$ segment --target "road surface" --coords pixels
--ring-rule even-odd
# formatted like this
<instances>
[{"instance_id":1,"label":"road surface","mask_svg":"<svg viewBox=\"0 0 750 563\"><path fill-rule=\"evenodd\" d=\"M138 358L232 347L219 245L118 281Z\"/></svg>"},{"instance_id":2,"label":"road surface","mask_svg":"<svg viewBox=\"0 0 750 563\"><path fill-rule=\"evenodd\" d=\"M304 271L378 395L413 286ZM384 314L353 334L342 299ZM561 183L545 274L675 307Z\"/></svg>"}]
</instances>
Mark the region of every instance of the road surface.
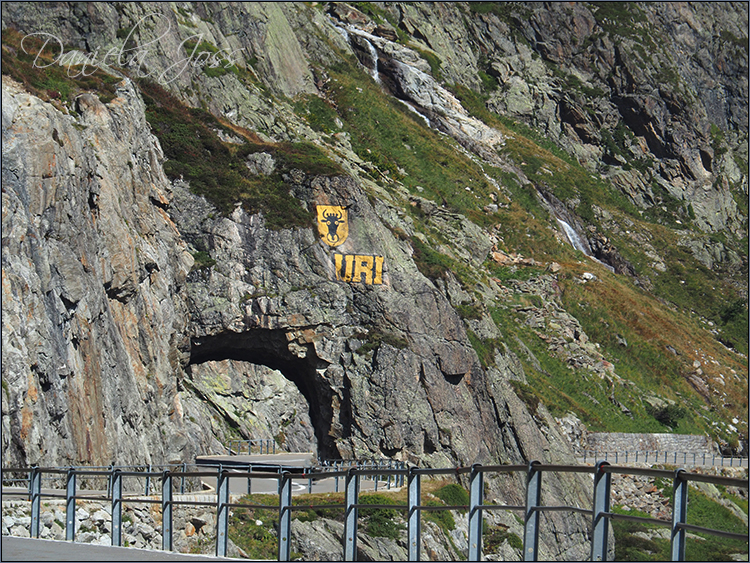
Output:
<instances>
[{"instance_id":1,"label":"road surface","mask_svg":"<svg viewBox=\"0 0 750 563\"><path fill-rule=\"evenodd\" d=\"M108 561L186 561L190 562L227 561L237 561L237 559L214 557L216 556L185 554L171 552L123 547L104 546L63 541L2 536L2 561Z\"/></svg>"}]
</instances>

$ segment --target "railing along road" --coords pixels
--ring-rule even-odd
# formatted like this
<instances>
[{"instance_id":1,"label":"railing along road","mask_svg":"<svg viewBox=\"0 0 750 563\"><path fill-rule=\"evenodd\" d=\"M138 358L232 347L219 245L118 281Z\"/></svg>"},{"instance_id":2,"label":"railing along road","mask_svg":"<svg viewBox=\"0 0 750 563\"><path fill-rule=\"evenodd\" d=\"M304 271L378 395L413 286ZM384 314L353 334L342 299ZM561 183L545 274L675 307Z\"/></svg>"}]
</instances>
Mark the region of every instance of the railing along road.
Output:
<instances>
[{"instance_id":1,"label":"railing along road","mask_svg":"<svg viewBox=\"0 0 750 563\"><path fill-rule=\"evenodd\" d=\"M269 509L269 505L230 502L229 479L269 479L277 481L279 494L278 561L289 561L291 554L291 536L292 512L298 510L340 508L344 510L345 522L342 550L345 561L356 561L357 545L358 511L359 507L398 509L406 512L409 561L419 561L421 544L421 512L428 510L468 510L468 561L479 561L482 557L482 516L484 511L503 510L522 512L524 516L523 556L525 561L536 561L539 555L540 513L562 510L591 517L591 561L606 561L608 549L609 522L616 519L661 525L671 528L671 559L684 562L687 531L704 533L722 537L747 540L749 536L687 524L688 482L699 482L748 489L748 480L692 473L681 469L675 471L610 465L607 461L600 461L594 466L546 465L534 461L526 465L475 465L468 467L438 469L416 468L370 468L352 467L345 471L325 471L303 474L248 472L219 468L215 471L185 471L185 467L155 471L125 471L121 469L49 468L7 468L2 470L4 484L13 480L12 475L27 474L31 507L30 536L39 537L41 498L66 498L66 540L75 541L75 512L77 499L110 501L112 509L111 541L114 546L122 546L122 503L160 503L162 511L162 549L172 551L173 511L176 506L193 505L214 506L216 511L216 556L226 556L230 510L236 508L256 508ZM612 474L639 475L672 480L674 490L671 520L615 514L610 509ZM581 473L593 475L593 506L589 508L569 506L544 506L541 502L543 474L550 473ZM438 475L469 476L470 502L468 506L429 506L421 504L421 477ZM292 504L292 485L294 480L312 479L345 478L345 498L343 504L296 506ZM483 496L485 474L526 472L525 506L485 504ZM367 477L406 480L408 505L359 504L360 480ZM216 502L177 500L172 496L177 484L191 478L217 478ZM128 498L123 495L123 478L160 479L161 499ZM84 476L107 479L111 484L104 495L76 494L76 478ZM66 484L64 492L43 492L41 484L43 474L64 476Z\"/></svg>"},{"instance_id":2,"label":"railing along road","mask_svg":"<svg viewBox=\"0 0 750 563\"><path fill-rule=\"evenodd\" d=\"M748 457L727 457L713 453L707 453L648 450L634 451L614 451L610 452L585 450L582 455L583 463L594 462L604 460L615 464L622 463L634 463L667 464L689 466L734 467L748 467Z\"/></svg>"}]
</instances>

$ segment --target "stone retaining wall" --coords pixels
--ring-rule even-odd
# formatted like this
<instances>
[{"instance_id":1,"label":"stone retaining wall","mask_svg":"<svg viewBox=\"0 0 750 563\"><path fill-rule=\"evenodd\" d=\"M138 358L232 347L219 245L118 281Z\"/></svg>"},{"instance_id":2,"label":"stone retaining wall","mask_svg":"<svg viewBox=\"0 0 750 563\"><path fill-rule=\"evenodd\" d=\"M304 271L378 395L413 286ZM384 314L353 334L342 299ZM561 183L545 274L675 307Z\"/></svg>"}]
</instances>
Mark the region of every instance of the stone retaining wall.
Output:
<instances>
[{"instance_id":1,"label":"stone retaining wall","mask_svg":"<svg viewBox=\"0 0 750 563\"><path fill-rule=\"evenodd\" d=\"M173 551L185 553L214 553L216 532L215 506L180 506L175 508L173 519ZM125 499L122 514L122 532L123 546L162 550L161 517L161 504L136 503ZM76 542L111 546L111 504L107 502L82 500L76 503ZM31 504L26 500L2 501L2 536L30 537ZM42 500L39 530L39 538L65 541L65 500ZM205 495L178 495L181 500L215 501L215 495L211 500ZM228 557L246 557L230 540L228 544Z\"/></svg>"},{"instance_id":2,"label":"stone retaining wall","mask_svg":"<svg viewBox=\"0 0 750 563\"><path fill-rule=\"evenodd\" d=\"M618 433L608 433L586 432L583 438L583 449L588 451L607 452L640 452L651 451L708 454L715 454L720 453L713 442L707 436L697 435L656 434Z\"/></svg>"}]
</instances>

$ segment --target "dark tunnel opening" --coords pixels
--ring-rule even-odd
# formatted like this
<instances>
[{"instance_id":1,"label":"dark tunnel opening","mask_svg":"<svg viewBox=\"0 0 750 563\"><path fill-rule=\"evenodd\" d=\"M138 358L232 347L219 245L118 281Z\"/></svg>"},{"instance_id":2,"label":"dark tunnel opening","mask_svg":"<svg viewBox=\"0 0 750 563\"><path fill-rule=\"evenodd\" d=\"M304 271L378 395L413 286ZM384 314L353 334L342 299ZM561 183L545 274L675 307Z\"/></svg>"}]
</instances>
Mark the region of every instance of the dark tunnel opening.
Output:
<instances>
[{"instance_id":1,"label":"dark tunnel opening","mask_svg":"<svg viewBox=\"0 0 750 563\"><path fill-rule=\"evenodd\" d=\"M328 459L341 457L330 433L333 415L332 402L332 391L329 385L318 377L317 369L326 368L328 364L317 357L311 344L307 346L307 357L301 358L289 351L287 335L285 330L256 329L240 333L226 332L215 335L191 338L190 366L210 361L235 360L264 366L279 371L287 379L296 385L309 405L309 412L318 446L318 459Z\"/></svg>"}]
</instances>

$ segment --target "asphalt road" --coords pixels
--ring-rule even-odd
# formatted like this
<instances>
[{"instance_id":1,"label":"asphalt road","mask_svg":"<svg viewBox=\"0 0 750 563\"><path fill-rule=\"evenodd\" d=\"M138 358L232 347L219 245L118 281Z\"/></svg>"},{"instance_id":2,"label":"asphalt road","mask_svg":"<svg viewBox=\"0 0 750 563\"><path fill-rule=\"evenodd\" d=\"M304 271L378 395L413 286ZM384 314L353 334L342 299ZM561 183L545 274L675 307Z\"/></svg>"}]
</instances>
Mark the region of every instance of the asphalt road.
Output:
<instances>
[{"instance_id":1,"label":"asphalt road","mask_svg":"<svg viewBox=\"0 0 750 563\"><path fill-rule=\"evenodd\" d=\"M214 557L215 556L185 554L153 550L95 545L53 540L22 538L7 536L2 536L1 561L141 561L237 561L237 559Z\"/></svg>"},{"instance_id":2,"label":"asphalt road","mask_svg":"<svg viewBox=\"0 0 750 563\"><path fill-rule=\"evenodd\" d=\"M310 484L307 478L300 477L293 480L292 495L308 493L325 493L336 492L336 478L313 480L311 491L309 488ZM250 484L250 492L254 494L259 493L277 494L278 490L278 480L270 478L265 479L253 478ZM230 478L229 487L231 495L243 495L248 493L248 479L243 478ZM375 480L360 478L360 491L367 491L375 490ZM216 478L205 478L201 481L215 491L216 483ZM345 492L345 478L341 476L338 480L338 492ZM388 481L378 481L378 491L388 490ZM392 478L391 485L392 490L396 488Z\"/></svg>"}]
</instances>

